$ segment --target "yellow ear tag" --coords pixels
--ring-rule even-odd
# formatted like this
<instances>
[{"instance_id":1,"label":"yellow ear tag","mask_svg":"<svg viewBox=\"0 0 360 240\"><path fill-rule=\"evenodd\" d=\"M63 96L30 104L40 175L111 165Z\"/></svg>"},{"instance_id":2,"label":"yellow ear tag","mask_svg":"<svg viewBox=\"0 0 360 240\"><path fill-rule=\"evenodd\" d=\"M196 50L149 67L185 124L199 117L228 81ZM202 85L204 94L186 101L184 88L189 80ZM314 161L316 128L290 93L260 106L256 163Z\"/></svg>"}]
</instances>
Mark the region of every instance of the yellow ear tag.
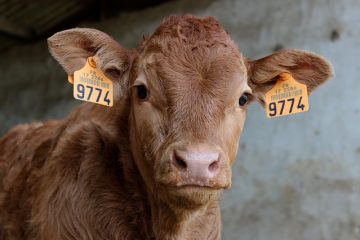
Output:
<instances>
[{"instance_id":1,"label":"yellow ear tag","mask_svg":"<svg viewBox=\"0 0 360 240\"><path fill-rule=\"evenodd\" d=\"M277 82L274 87L265 94L266 110L267 117L270 118L289 115L308 111L309 107L308 98L307 86L298 82L293 78L291 74L287 73L281 73Z\"/></svg>"},{"instance_id":2,"label":"yellow ear tag","mask_svg":"<svg viewBox=\"0 0 360 240\"><path fill-rule=\"evenodd\" d=\"M80 100L99 104L111 107L113 104L113 84L111 80L107 78L101 70L96 67L96 63L93 57L89 57L85 65L82 69L74 72L74 76L68 76L68 81L73 84L73 94L74 98Z\"/></svg>"}]
</instances>

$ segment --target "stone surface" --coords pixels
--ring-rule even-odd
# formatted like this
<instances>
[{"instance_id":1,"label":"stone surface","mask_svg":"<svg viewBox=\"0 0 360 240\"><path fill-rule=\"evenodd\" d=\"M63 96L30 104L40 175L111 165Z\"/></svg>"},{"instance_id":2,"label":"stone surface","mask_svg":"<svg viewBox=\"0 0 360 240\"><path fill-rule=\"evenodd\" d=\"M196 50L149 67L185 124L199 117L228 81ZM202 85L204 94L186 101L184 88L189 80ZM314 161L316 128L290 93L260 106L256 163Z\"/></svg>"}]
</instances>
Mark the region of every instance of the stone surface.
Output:
<instances>
[{"instance_id":1,"label":"stone surface","mask_svg":"<svg viewBox=\"0 0 360 240\"><path fill-rule=\"evenodd\" d=\"M136 12L124 13L117 17L98 23L86 22L79 25L101 29L113 36L126 47L135 47L143 35L150 34L166 15L190 13L201 16L211 15L218 19L237 42L245 55L253 59L264 56L282 48L294 48L314 51L326 57L333 63L336 73L336 77L310 97L310 109L308 113L270 120L266 119L263 109L255 104L250 107L248 118L239 148L238 159L233 168L233 188L225 193L222 200L223 228L223 239L258 240L301 240L305 239L324 240L360 240L360 74L360 2L356 0L305 0L301 1L283 0L264 1L260 0L221 0L201 0L197 1L179 0L153 8ZM72 99L72 91L61 68L49 55L45 41L18 46L0 54L0 134L19 123L64 117L78 102Z\"/></svg>"}]
</instances>

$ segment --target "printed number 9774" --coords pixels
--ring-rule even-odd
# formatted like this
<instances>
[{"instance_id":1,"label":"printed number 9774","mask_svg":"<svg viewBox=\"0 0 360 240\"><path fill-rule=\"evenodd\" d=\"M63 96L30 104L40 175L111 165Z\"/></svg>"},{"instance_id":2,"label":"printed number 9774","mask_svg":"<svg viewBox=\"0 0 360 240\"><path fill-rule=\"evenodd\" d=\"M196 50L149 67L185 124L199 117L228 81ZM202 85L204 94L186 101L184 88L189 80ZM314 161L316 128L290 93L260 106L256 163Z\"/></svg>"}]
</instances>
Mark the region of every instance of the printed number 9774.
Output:
<instances>
[{"instance_id":1,"label":"printed number 9774","mask_svg":"<svg viewBox=\"0 0 360 240\"><path fill-rule=\"evenodd\" d=\"M280 100L276 102L270 102L269 105L269 115L272 117L278 115L283 115L284 113L285 104L290 104L289 111L287 114L291 114L293 112L295 100L294 98L291 98L286 100ZM304 111L305 106L302 103L302 97L300 97L296 107L297 109L301 109L301 111Z\"/></svg>"},{"instance_id":2,"label":"printed number 9774","mask_svg":"<svg viewBox=\"0 0 360 240\"><path fill-rule=\"evenodd\" d=\"M88 101L90 100L94 90L94 88L97 94L95 97L96 97L95 102L98 103L101 98L102 93L102 89L98 88L95 88L91 86L85 86L82 84L78 84L77 87L77 96L79 99ZM109 92L110 91L106 91L103 100L105 102L106 102L108 106L110 103L110 99L108 98Z\"/></svg>"}]
</instances>

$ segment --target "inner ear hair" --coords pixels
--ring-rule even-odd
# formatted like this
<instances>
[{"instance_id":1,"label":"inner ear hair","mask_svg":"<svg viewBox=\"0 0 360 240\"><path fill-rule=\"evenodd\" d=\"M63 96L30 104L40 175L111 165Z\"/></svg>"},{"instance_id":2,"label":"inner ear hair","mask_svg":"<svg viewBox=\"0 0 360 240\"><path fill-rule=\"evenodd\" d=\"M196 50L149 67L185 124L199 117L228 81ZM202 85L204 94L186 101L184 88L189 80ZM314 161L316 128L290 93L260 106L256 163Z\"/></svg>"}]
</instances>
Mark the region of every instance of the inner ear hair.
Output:
<instances>
[{"instance_id":1,"label":"inner ear hair","mask_svg":"<svg viewBox=\"0 0 360 240\"><path fill-rule=\"evenodd\" d=\"M271 88L277 81L279 74L286 72L290 73L295 79L301 83L306 84L310 93L317 87L329 79L334 75L334 71L332 65L324 58L314 53L301 50L282 50L266 57L253 61L248 61L248 73L249 85L256 91L265 92Z\"/></svg>"},{"instance_id":2,"label":"inner ear hair","mask_svg":"<svg viewBox=\"0 0 360 240\"><path fill-rule=\"evenodd\" d=\"M94 56L98 68L99 68L112 79L118 79L126 71L127 71L130 64L130 53L112 38L99 30L87 28L75 28L56 33L48 39L48 43L49 49L54 58L61 64L66 72L70 75L84 66L88 57Z\"/></svg>"}]
</instances>

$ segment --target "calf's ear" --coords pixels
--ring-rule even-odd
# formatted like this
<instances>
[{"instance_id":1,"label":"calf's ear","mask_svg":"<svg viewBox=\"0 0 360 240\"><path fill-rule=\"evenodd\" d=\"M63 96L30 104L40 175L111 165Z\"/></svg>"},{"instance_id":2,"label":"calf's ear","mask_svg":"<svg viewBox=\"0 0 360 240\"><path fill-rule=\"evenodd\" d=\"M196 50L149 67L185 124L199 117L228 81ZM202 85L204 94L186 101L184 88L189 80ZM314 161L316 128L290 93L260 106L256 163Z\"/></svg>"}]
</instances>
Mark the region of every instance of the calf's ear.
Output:
<instances>
[{"instance_id":1,"label":"calf's ear","mask_svg":"<svg viewBox=\"0 0 360 240\"><path fill-rule=\"evenodd\" d=\"M85 64L89 56L94 56L98 68L99 68L114 82L120 82L120 84L124 84L124 82L120 81L121 77L129 70L131 62L131 52L125 49L116 41L106 34L98 30L86 28L76 28L68 30L62 31L55 34L48 39L48 43L49 49L54 58L58 61L69 75L73 75L75 71L81 69Z\"/></svg>"},{"instance_id":2,"label":"calf's ear","mask_svg":"<svg viewBox=\"0 0 360 240\"><path fill-rule=\"evenodd\" d=\"M264 104L265 98L265 93L271 89L275 84L278 78L279 74L285 72L289 73L299 82L307 85L308 93L310 95L312 91L329 79L334 75L333 67L329 62L322 57L316 54L310 52L298 50L284 50L254 61L248 61L248 82L253 91L255 97L260 103Z\"/></svg>"}]
</instances>

